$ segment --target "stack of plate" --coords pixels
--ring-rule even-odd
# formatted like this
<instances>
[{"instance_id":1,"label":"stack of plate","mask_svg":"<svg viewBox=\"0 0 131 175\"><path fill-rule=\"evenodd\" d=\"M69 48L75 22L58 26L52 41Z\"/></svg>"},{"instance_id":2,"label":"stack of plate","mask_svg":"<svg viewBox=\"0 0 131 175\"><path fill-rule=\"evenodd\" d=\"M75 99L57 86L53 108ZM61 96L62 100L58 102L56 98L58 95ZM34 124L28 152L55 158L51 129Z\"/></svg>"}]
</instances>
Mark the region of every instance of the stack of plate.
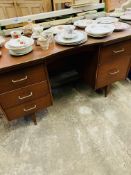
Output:
<instances>
[{"instance_id":1,"label":"stack of plate","mask_svg":"<svg viewBox=\"0 0 131 175\"><path fill-rule=\"evenodd\" d=\"M5 46L9 51L10 54L15 56L19 56L24 55L32 51L33 49L32 45L34 44L34 40L31 38L30 38L23 36L19 37L21 38L15 39L11 39L7 42L6 42Z\"/></svg>"},{"instance_id":2,"label":"stack of plate","mask_svg":"<svg viewBox=\"0 0 131 175\"><path fill-rule=\"evenodd\" d=\"M57 34L55 37L56 44L57 43L61 45L78 45L83 43L87 41L87 34L85 32L74 30L75 31L71 34L65 34L64 32L60 34Z\"/></svg>"},{"instance_id":3,"label":"stack of plate","mask_svg":"<svg viewBox=\"0 0 131 175\"><path fill-rule=\"evenodd\" d=\"M111 32L113 32L115 28L114 25L110 24L91 24L93 25L89 25L88 28L87 26L85 30L89 36L95 37L98 38L104 37L109 35L113 33Z\"/></svg>"},{"instance_id":4,"label":"stack of plate","mask_svg":"<svg viewBox=\"0 0 131 175\"><path fill-rule=\"evenodd\" d=\"M94 20L83 19L81 20L75 21L74 24L76 27L83 28L83 29L87 27L86 26L90 25L88 24L93 24L94 22Z\"/></svg>"}]
</instances>

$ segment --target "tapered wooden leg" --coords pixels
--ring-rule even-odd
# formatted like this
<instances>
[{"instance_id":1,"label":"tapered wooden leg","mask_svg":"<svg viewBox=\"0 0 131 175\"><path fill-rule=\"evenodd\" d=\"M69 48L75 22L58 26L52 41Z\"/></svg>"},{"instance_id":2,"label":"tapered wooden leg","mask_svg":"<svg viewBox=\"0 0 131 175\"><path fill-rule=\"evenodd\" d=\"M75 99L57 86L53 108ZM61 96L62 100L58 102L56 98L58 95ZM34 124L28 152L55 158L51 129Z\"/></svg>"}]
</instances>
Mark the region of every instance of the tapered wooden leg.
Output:
<instances>
[{"instance_id":1,"label":"tapered wooden leg","mask_svg":"<svg viewBox=\"0 0 131 175\"><path fill-rule=\"evenodd\" d=\"M32 121L33 121L35 125L37 125L36 116L35 114L32 114L31 119L32 117Z\"/></svg>"}]
</instances>

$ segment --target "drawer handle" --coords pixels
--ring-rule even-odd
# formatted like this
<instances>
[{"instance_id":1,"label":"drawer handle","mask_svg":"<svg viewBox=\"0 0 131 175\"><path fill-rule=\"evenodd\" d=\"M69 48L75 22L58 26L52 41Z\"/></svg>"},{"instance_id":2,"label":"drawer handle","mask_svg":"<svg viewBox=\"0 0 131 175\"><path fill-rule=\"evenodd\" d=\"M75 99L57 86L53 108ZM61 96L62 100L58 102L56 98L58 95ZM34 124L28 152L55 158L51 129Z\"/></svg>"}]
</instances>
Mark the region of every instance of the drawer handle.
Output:
<instances>
[{"instance_id":1,"label":"drawer handle","mask_svg":"<svg viewBox=\"0 0 131 175\"><path fill-rule=\"evenodd\" d=\"M29 95L21 97L19 95L18 99L19 97L19 100L21 100L31 97L33 95L32 91Z\"/></svg>"},{"instance_id":2,"label":"drawer handle","mask_svg":"<svg viewBox=\"0 0 131 175\"><path fill-rule=\"evenodd\" d=\"M119 73L119 70L113 72L109 72L110 75L114 75Z\"/></svg>"},{"instance_id":3,"label":"drawer handle","mask_svg":"<svg viewBox=\"0 0 131 175\"><path fill-rule=\"evenodd\" d=\"M27 112L32 110L36 108L36 105L35 105L31 108L25 109L24 107L24 112Z\"/></svg>"},{"instance_id":4,"label":"drawer handle","mask_svg":"<svg viewBox=\"0 0 131 175\"><path fill-rule=\"evenodd\" d=\"M113 50L113 51L115 54L120 53L125 51L125 49L123 48L120 50Z\"/></svg>"},{"instance_id":5,"label":"drawer handle","mask_svg":"<svg viewBox=\"0 0 131 175\"><path fill-rule=\"evenodd\" d=\"M27 80L28 77L26 75L24 78L17 80L12 80L12 83L15 83L20 82L26 80Z\"/></svg>"}]
</instances>

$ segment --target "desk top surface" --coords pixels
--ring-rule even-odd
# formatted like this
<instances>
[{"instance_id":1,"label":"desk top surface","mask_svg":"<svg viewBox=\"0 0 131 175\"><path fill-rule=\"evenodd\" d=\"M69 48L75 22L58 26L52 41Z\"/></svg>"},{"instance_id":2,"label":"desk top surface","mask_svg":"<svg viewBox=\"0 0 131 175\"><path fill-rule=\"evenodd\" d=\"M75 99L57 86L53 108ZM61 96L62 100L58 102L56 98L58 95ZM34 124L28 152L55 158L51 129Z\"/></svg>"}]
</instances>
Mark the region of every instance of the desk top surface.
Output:
<instances>
[{"instance_id":1,"label":"desk top surface","mask_svg":"<svg viewBox=\"0 0 131 175\"><path fill-rule=\"evenodd\" d=\"M131 28L127 30L120 32L115 32L111 35L107 37L99 39L97 39L89 37L86 43L83 44L78 46L63 46L56 44L47 50L44 50L44 51L39 47L41 46L34 46L34 48L32 52L26 55L18 57L13 56L9 55L9 53L7 49L5 48L4 47L0 49L2 51L2 55L0 58L0 72L6 70L6 71L11 68L14 67L27 64L31 64L31 63L40 61L51 58L54 56L55 56L60 53L66 53L69 51L81 49L81 47L86 46L101 45L107 45L122 41L131 39Z\"/></svg>"}]
</instances>

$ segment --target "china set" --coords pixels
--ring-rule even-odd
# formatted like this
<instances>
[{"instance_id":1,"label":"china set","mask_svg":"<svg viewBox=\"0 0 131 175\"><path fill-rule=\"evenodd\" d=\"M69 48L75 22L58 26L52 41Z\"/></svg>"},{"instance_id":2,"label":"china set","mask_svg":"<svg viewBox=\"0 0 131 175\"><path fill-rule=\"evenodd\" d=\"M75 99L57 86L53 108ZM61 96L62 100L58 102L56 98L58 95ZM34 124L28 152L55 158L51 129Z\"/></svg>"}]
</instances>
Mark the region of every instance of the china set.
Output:
<instances>
[{"instance_id":1,"label":"china set","mask_svg":"<svg viewBox=\"0 0 131 175\"><path fill-rule=\"evenodd\" d=\"M87 41L87 36L90 36L96 38L100 38L105 37L110 35L115 31L120 31L128 29L131 26L125 23L121 22L120 23L118 18L113 17L112 18L110 14L110 17L101 17L95 20L84 19L80 20L74 22L74 25L61 25L52 27L47 30L43 30L43 27L39 25L34 25L32 28L32 36L28 37L21 35L21 31L12 31L11 34L11 39L7 42L6 42L5 46L9 51L10 54L15 56L19 56L24 55L31 52L33 49L33 45L35 40L36 41L38 46L39 44L43 50L47 50L49 48L50 44L55 42L61 45L65 45L69 46L78 45L83 43ZM123 14L120 18L123 20L131 20L131 10L127 13ZM79 30L75 27L80 28L85 30L86 31Z\"/></svg>"},{"instance_id":2,"label":"china set","mask_svg":"<svg viewBox=\"0 0 131 175\"><path fill-rule=\"evenodd\" d=\"M21 35L19 31L15 31L11 32L11 34L12 38L7 42L6 42L5 46L9 51L10 54L16 56L21 56L31 52L33 49L34 40L31 38L24 36Z\"/></svg>"},{"instance_id":3,"label":"china set","mask_svg":"<svg viewBox=\"0 0 131 175\"><path fill-rule=\"evenodd\" d=\"M82 29L86 29L85 30L88 35L89 36L93 37L98 38L104 37L112 34L114 30L115 31L120 31L128 29L131 26L129 25L128 24L123 22L119 22L119 19L114 17L110 17L108 16L106 17L101 17L95 20L91 20L85 19L76 21L74 24L76 26Z\"/></svg>"},{"instance_id":4,"label":"china set","mask_svg":"<svg viewBox=\"0 0 131 175\"><path fill-rule=\"evenodd\" d=\"M72 25L67 25L63 26L63 28L60 33L57 33L55 37L55 42L62 45L78 45L84 43L86 40L87 42L87 36L85 32L77 30L74 29L76 28Z\"/></svg>"}]
</instances>

